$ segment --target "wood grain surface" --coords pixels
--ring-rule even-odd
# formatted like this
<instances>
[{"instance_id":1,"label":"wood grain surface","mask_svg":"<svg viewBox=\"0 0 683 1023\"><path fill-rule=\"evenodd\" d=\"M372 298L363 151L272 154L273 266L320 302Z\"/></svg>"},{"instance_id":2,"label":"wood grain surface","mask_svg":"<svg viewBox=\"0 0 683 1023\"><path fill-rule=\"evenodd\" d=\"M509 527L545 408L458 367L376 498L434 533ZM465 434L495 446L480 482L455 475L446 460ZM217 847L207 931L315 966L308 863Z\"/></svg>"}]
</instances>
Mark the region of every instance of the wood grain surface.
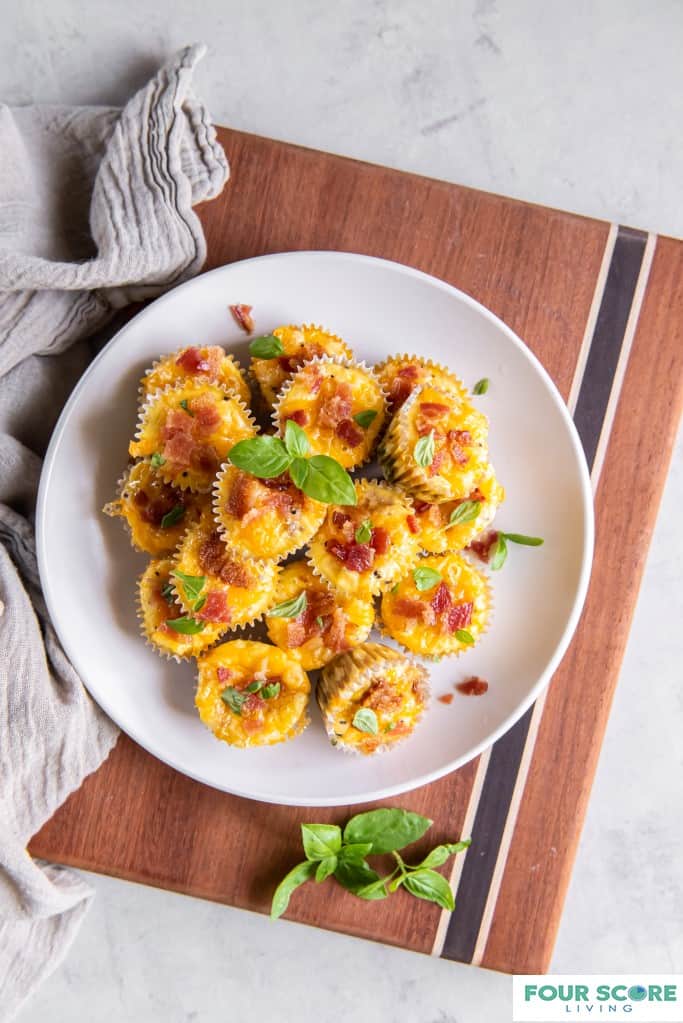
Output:
<instances>
[{"instance_id":1,"label":"wood grain surface","mask_svg":"<svg viewBox=\"0 0 683 1023\"><path fill-rule=\"evenodd\" d=\"M434 818L429 843L472 829L473 846L458 878L458 908L450 920L439 909L401 893L384 903L365 903L329 886L312 887L306 899L293 900L288 916L303 922L515 973L542 972L548 965L681 408L683 381L683 245L575 216L221 128L220 135L231 163L231 181L222 196L199 210L208 241L207 269L246 257L285 250L336 249L377 255L406 263L451 282L485 304L514 329L542 361L573 408L596 480L597 548L591 591L578 632L544 699L490 752L444 779L391 801ZM300 858L298 822L308 819L342 822L355 810L272 807L220 793L178 774L123 737L107 761L34 837L30 848L34 855L259 911L267 911L275 881ZM630 515L631 496L637 493L639 514Z\"/></svg>"}]
</instances>

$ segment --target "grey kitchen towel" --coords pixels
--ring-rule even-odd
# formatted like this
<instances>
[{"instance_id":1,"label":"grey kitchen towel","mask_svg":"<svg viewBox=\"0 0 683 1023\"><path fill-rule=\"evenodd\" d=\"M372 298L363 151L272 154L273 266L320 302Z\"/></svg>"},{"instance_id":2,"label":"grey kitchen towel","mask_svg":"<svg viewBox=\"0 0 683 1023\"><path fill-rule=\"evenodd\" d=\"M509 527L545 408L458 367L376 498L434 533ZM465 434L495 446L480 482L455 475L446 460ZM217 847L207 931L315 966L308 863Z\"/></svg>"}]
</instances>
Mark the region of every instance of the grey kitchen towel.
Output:
<instances>
[{"instance_id":1,"label":"grey kitchen towel","mask_svg":"<svg viewBox=\"0 0 683 1023\"><path fill-rule=\"evenodd\" d=\"M205 108L192 94L192 73L205 48L193 45L176 54L122 110L106 108L29 107L15 110L0 106L0 510L0 1021L10 1019L37 984L59 964L73 939L93 892L70 870L32 861L25 849L29 839L108 754L117 740L117 729L90 699L54 633L41 595L32 522L41 458L62 404L93 353L92 338L125 304L154 296L198 272L205 260L205 240L192 205L218 195L228 177L228 166Z\"/></svg>"}]
</instances>

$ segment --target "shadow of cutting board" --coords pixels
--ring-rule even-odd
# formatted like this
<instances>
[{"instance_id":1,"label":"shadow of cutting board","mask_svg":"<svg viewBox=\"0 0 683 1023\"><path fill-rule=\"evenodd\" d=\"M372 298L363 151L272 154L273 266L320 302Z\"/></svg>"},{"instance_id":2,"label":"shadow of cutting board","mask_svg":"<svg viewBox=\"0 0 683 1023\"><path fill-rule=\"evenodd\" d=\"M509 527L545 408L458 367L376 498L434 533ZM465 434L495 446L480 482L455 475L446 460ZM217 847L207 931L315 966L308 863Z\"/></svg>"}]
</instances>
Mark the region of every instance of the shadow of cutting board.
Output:
<instances>
[{"instance_id":1,"label":"shadow of cutting board","mask_svg":"<svg viewBox=\"0 0 683 1023\"><path fill-rule=\"evenodd\" d=\"M509 972L538 973L548 966L681 409L683 374L683 243L673 240L221 128L219 132L233 171L224 195L199 210L208 239L208 268L264 253L301 249L335 249L371 254L406 263L448 281L488 306L521 336L550 372L574 415L592 473L597 517L596 555L591 587L578 631L545 696L485 755L440 781L390 801L434 818L428 844L472 834L472 848L454 864L458 908L452 916L401 892L385 902L365 903L329 885L311 886L291 903L290 919ZM315 810L268 806L217 792L174 772L123 736L107 761L34 837L30 852L49 859L262 912L267 911L275 882L301 857L298 824L303 820L343 822L356 809Z\"/></svg>"}]
</instances>

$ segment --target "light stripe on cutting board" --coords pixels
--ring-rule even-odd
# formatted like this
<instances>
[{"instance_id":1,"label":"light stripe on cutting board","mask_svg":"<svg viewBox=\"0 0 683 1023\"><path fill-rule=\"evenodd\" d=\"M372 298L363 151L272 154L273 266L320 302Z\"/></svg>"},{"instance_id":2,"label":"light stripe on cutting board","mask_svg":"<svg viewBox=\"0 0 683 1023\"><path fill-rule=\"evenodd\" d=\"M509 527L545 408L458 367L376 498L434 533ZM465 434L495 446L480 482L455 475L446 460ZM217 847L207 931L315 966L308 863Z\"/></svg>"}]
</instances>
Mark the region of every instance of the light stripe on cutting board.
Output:
<instances>
[{"instance_id":1,"label":"light stripe on cutting board","mask_svg":"<svg viewBox=\"0 0 683 1023\"><path fill-rule=\"evenodd\" d=\"M442 913L431 953L476 965L482 962L545 703L545 694L494 744L483 763L481 758L466 814L466 823L471 825L471 846L461 864L455 867L452 879L458 903L454 914ZM609 231L569 395L568 404L581 439L595 491L604 460L656 244L656 236L614 225Z\"/></svg>"}]
</instances>

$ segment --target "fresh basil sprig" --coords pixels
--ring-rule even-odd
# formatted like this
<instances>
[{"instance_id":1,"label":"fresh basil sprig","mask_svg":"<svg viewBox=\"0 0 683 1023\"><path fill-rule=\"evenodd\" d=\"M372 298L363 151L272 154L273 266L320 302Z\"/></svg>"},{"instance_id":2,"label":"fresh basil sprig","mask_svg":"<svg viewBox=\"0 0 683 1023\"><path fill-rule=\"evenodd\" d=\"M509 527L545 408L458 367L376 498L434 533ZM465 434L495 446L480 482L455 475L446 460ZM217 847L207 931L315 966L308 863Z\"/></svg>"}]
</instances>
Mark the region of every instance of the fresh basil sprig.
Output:
<instances>
[{"instance_id":1,"label":"fresh basil sprig","mask_svg":"<svg viewBox=\"0 0 683 1023\"><path fill-rule=\"evenodd\" d=\"M302 590L298 596L279 603L269 610L266 615L267 617L286 618L297 618L307 607L307 595L306 590Z\"/></svg>"},{"instance_id":2,"label":"fresh basil sprig","mask_svg":"<svg viewBox=\"0 0 683 1023\"><path fill-rule=\"evenodd\" d=\"M464 524L475 520L479 515L481 508L481 501L466 500L460 503L457 507L453 509L450 515L447 527Z\"/></svg>"},{"instance_id":3,"label":"fresh basil sprig","mask_svg":"<svg viewBox=\"0 0 683 1023\"><path fill-rule=\"evenodd\" d=\"M363 429L367 429L375 419L378 413L377 410L369 409L356 413L353 417L354 421Z\"/></svg>"},{"instance_id":4,"label":"fresh basil sprig","mask_svg":"<svg viewBox=\"0 0 683 1023\"><path fill-rule=\"evenodd\" d=\"M428 434L420 438L416 443L413 450L414 461L421 467L425 468L431 465L434 459L435 453L434 431L432 429Z\"/></svg>"},{"instance_id":5,"label":"fresh basil sprig","mask_svg":"<svg viewBox=\"0 0 683 1023\"><path fill-rule=\"evenodd\" d=\"M343 467L334 459L325 455L316 455L305 457L310 449L310 444L304 430L291 420L287 420L284 439L275 436L263 435L241 441L234 445L228 454L229 461L238 468L259 478L274 478L288 470L293 484L309 497L323 503L345 505L356 505L357 498L353 480Z\"/></svg>"},{"instance_id":6,"label":"fresh basil sprig","mask_svg":"<svg viewBox=\"0 0 683 1023\"><path fill-rule=\"evenodd\" d=\"M416 589L420 592L428 591L442 581L442 575L437 571L428 567L419 567L413 570L413 577Z\"/></svg>"},{"instance_id":7,"label":"fresh basil sprig","mask_svg":"<svg viewBox=\"0 0 683 1023\"><path fill-rule=\"evenodd\" d=\"M274 894L271 909L271 919L277 919L286 911L292 893L308 880L314 879L318 884L333 875L339 884L357 897L370 901L383 899L400 887L419 898L434 902L451 912L454 908L454 897L448 881L433 868L444 865L449 857L465 850L470 844L470 839L438 845L415 866L407 864L398 851L421 838L432 824L431 820L413 812L395 808L382 808L353 816L342 830L338 825L306 823L301 826L303 848L306 859L291 870L279 884ZM366 860L367 855L391 854L397 864L393 872L381 877Z\"/></svg>"},{"instance_id":8,"label":"fresh basil sprig","mask_svg":"<svg viewBox=\"0 0 683 1023\"><path fill-rule=\"evenodd\" d=\"M508 541L519 545L528 546L541 546L544 542L543 538L526 536L521 534L498 532L496 543L490 561L491 570L498 570L502 568L507 558L508 549L507 544Z\"/></svg>"},{"instance_id":9,"label":"fresh basil sprig","mask_svg":"<svg viewBox=\"0 0 683 1023\"><path fill-rule=\"evenodd\" d=\"M355 531L355 539L358 544L367 544L371 541L373 530L371 519L365 519Z\"/></svg>"},{"instance_id":10,"label":"fresh basil sprig","mask_svg":"<svg viewBox=\"0 0 683 1023\"><path fill-rule=\"evenodd\" d=\"M281 341L276 335L265 335L255 339L250 342L249 349L250 354L255 358L270 359L283 355L284 349Z\"/></svg>"}]
</instances>

